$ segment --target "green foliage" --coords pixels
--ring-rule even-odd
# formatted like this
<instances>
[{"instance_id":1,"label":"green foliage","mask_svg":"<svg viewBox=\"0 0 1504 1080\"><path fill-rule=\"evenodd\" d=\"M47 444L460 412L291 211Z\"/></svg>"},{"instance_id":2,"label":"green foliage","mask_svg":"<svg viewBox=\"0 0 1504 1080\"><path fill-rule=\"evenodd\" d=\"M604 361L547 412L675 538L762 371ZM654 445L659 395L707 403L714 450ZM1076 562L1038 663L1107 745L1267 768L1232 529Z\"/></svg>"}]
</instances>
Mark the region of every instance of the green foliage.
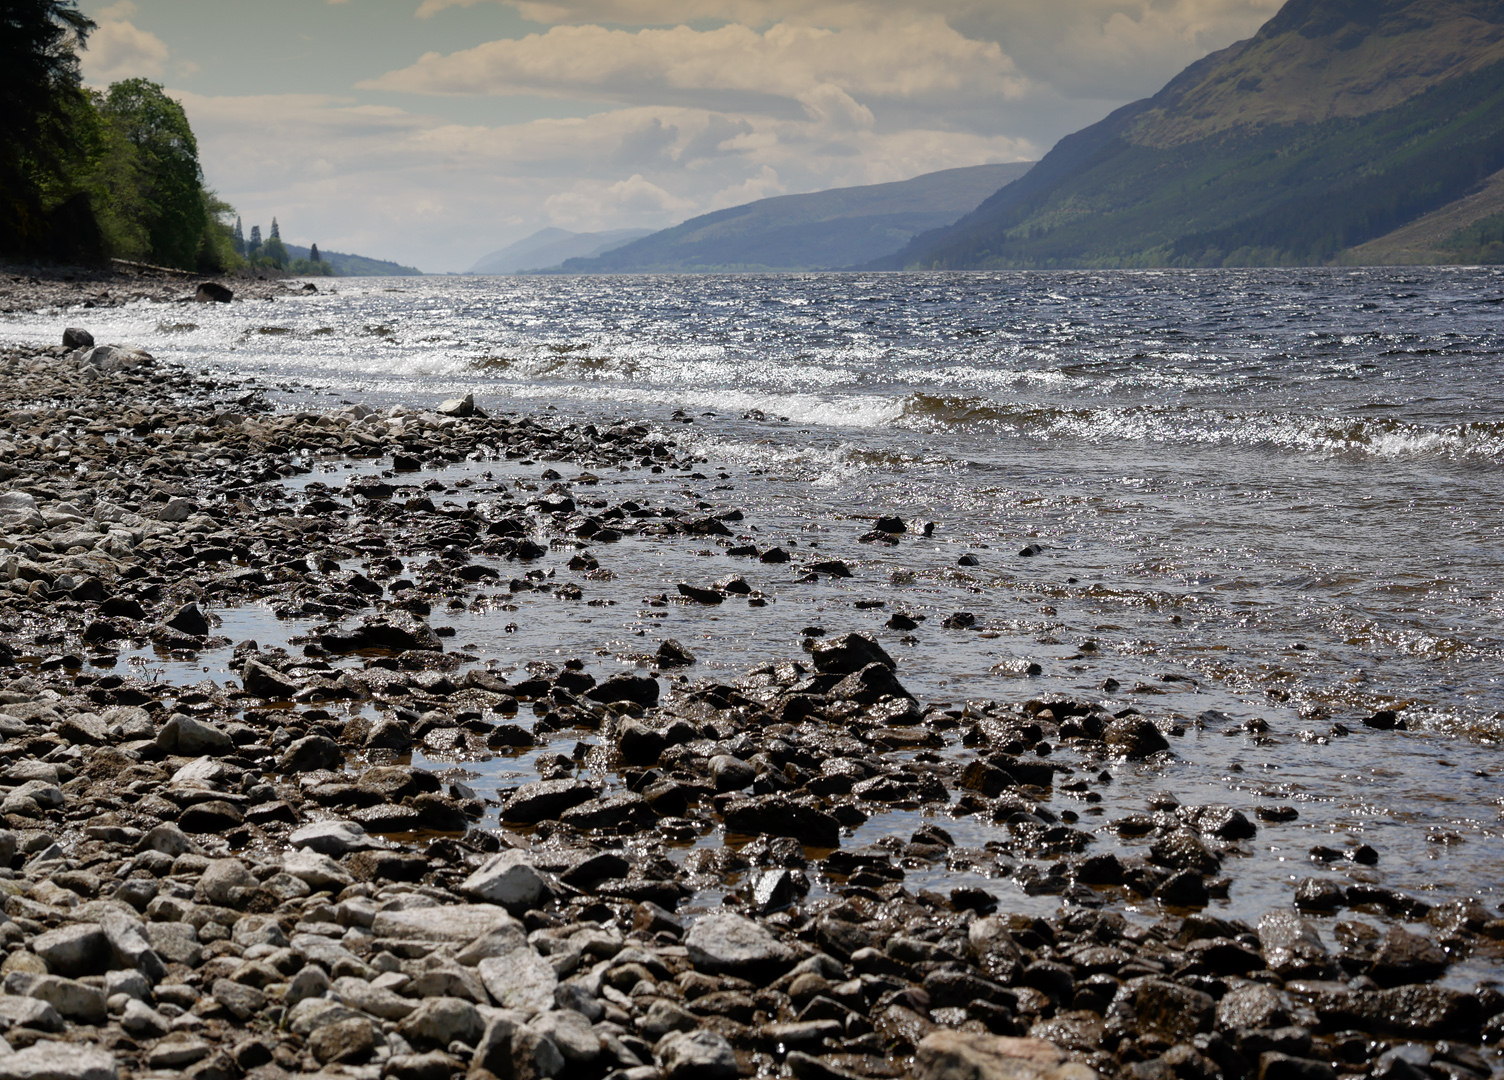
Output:
<instances>
[{"instance_id":1,"label":"green foliage","mask_svg":"<svg viewBox=\"0 0 1504 1080\"><path fill-rule=\"evenodd\" d=\"M333 266L325 261L308 258L297 258L292 261L288 268L291 273L296 276L336 276Z\"/></svg>"},{"instance_id":2,"label":"green foliage","mask_svg":"<svg viewBox=\"0 0 1504 1080\"><path fill-rule=\"evenodd\" d=\"M1455 252L1459 262L1493 265L1504 264L1504 214L1497 214L1481 220L1457 232L1443 242L1441 246L1450 252Z\"/></svg>"},{"instance_id":3,"label":"green foliage","mask_svg":"<svg viewBox=\"0 0 1504 1080\"><path fill-rule=\"evenodd\" d=\"M0 155L0 250L35 256L47 252L53 229L52 214L69 205L63 216L77 220L82 204L74 198L79 192L55 181L74 166L82 147L74 124L83 103L76 51L95 24L76 10L73 0L6 0L0 7L0 123L5 131L4 150Z\"/></svg>"},{"instance_id":4,"label":"green foliage","mask_svg":"<svg viewBox=\"0 0 1504 1080\"><path fill-rule=\"evenodd\" d=\"M181 105L167 96L160 85L138 77L111 85L98 111L105 122L117 130L134 151L136 175L144 211L144 220L152 261L183 268L197 268L210 218L197 153L197 144Z\"/></svg>"}]
</instances>

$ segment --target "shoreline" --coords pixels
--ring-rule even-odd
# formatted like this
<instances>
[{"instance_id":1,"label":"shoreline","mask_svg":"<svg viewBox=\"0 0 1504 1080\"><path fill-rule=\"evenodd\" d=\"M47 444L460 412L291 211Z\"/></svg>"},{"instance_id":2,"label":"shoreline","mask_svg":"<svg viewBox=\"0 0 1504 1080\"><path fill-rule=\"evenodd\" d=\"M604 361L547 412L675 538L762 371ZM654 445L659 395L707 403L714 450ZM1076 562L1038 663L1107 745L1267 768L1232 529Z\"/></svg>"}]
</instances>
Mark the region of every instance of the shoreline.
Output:
<instances>
[{"instance_id":1,"label":"shoreline","mask_svg":"<svg viewBox=\"0 0 1504 1080\"><path fill-rule=\"evenodd\" d=\"M527 565L555 546L587 563L606 532L648 527L701 544L728 529L714 517L580 515L566 484L488 520L403 490L411 470L463 460L556 459L574 469L697 467L641 427L598 430L485 414L462 400L369 423L358 406L321 414L273 412L249 381L195 377L132 352L57 348L0 354L8 411L0 420L0 512L7 525L0 597L5 831L11 850L3 1015L14 1051L60 1037L77 1044L79 1077L180 1070L201 1079L306 1073L414 1080L465 1074L663 1077L937 1075L948 1064L1003 1060L1026 1076L1323 1076L1376 1067L1393 1044L1419 1040L1451 1076L1488 1075L1479 1038L1504 1032L1504 993L1437 985L1455 956L1497 956L1504 921L1475 902L1430 903L1390 890L1313 878L1295 894L1307 913L1382 912L1386 933L1329 950L1293 907L1248 926L1205 911L1259 825L1231 808L1160 805L1118 826L1146 845L1143 858L1097 855L1076 812L1051 809L1051 745L1098 746L1110 758L1144 759L1169 748L1153 717L1105 714L1087 701L974 702L959 710L922 709L876 642L832 628L803 658L727 683L705 683L665 644L651 670L597 682L565 663L512 683L476 667L438 633L444 605ZM998 823L1020 857L1050 862L1033 886L1072 902L1050 919L1007 914L983 889L910 893L904 869L970 858L936 822L888 846L842 847L842 831L891 806L949 804ZM239 688L152 684L108 664L124 642L187 656L233 644L216 633L212 609L262 601L326 624L280 648L237 645ZM515 754L574 727L603 737L604 759L555 761L496 806L466 786L401 761L434 737ZM392 469L394 477L358 475L343 489L283 490L315 461L353 458ZM694 875L719 880L735 903L692 922L675 914ZM664 840L707 830L740 843L668 860ZM1130 924L1115 909L1132 896L1159 898L1166 916L1149 928ZM812 874L837 883L839 896L805 906ZM923 749L960 744L971 752L955 767ZM897 769L882 760L899 748L920 753ZM1096 781L1079 773L1068 780L1088 800ZM495 810L501 829L474 827Z\"/></svg>"}]
</instances>

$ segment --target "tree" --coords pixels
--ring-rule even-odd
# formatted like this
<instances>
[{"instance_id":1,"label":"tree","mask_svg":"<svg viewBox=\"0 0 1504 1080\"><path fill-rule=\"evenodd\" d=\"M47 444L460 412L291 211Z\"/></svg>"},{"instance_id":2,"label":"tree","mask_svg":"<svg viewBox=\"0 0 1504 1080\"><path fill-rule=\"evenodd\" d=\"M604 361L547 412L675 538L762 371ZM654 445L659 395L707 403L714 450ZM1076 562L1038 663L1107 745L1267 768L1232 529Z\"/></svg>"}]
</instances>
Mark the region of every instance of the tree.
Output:
<instances>
[{"instance_id":1,"label":"tree","mask_svg":"<svg viewBox=\"0 0 1504 1080\"><path fill-rule=\"evenodd\" d=\"M100 112L105 120L116 127L134 148L138 157L150 256L156 261L183 268L194 268L209 221L196 141L181 105L166 95L160 85L138 77L113 84L105 95Z\"/></svg>"},{"instance_id":2,"label":"tree","mask_svg":"<svg viewBox=\"0 0 1504 1080\"><path fill-rule=\"evenodd\" d=\"M270 239L281 240L279 226L275 215L272 220L270 231Z\"/></svg>"},{"instance_id":3,"label":"tree","mask_svg":"<svg viewBox=\"0 0 1504 1080\"><path fill-rule=\"evenodd\" d=\"M246 250L246 243L243 232L241 218L237 215L235 224L232 236L233 238L235 252L239 255L244 255Z\"/></svg>"},{"instance_id":4,"label":"tree","mask_svg":"<svg viewBox=\"0 0 1504 1080\"><path fill-rule=\"evenodd\" d=\"M0 7L0 144L5 148L0 157L0 250L37 254L49 248L52 230L49 214L80 193L49 181L68 172L70 163L81 151L75 120L87 104L80 86L77 53L96 24L77 10L73 0L6 0Z\"/></svg>"},{"instance_id":5,"label":"tree","mask_svg":"<svg viewBox=\"0 0 1504 1080\"><path fill-rule=\"evenodd\" d=\"M253 260L259 253L262 243L262 239L259 225L253 225L251 231L250 239L246 250L245 255L248 260Z\"/></svg>"},{"instance_id":6,"label":"tree","mask_svg":"<svg viewBox=\"0 0 1504 1080\"><path fill-rule=\"evenodd\" d=\"M319 252L316 242L311 245L309 261L316 263L322 261Z\"/></svg>"}]
</instances>

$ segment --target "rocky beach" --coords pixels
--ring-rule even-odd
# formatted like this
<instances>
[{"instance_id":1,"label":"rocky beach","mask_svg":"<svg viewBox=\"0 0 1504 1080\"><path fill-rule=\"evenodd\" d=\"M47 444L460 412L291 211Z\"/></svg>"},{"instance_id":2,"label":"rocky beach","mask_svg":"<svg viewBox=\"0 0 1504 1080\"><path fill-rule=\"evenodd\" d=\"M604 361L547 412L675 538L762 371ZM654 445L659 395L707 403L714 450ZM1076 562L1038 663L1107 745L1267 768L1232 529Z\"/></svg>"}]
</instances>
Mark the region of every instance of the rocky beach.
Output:
<instances>
[{"instance_id":1,"label":"rocky beach","mask_svg":"<svg viewBox=\"0 0 1504 1080\"><path fill-rule=\"evenodd\" d=\"M1194 725L1227 723L1227 734L1259 739L1259 721L1035 693L934 703L908 690L898 642L925 629L915 612L895 603L879 633L833 611L782 658L728 676L698 664L695 644L645 636L641 652L597 677L598 657L545 654L501 672L470 648L450 623L463 613L513 619L514 600L588 604L595 584L611 580L615 545L639 536L682 551L643 609L773 603L759 575L776 568L784 579L843 580L868 552L909 544L927 522L881 514L814 549L771 542L737 506L734 478L660 427L625 416L615 425L490 409L486 400L308 409L277 405L270 387L159 362L146 350L96 341L82 307L145 301L187 304L198 282L137 277L0 280L6 311L57 311L57 345L0 349L0 1080L730 1080L736 1076L1082 1079L1311 1080L1372 1074L1394 1080L1488 1078L1502 1068L1504 917L1475 895L1413 892L1364 879L1381 853L1364 845L1297 852L1300 881L1255 920L1217 915L1216 902L1242 886L1251 843L1299 818L1300 807L1183 801L1169 790L1130 804L1116 778L1171 760ZM674 475L734 482L705 506L612 497L613 477ZM1406 737L1403 710L1375 709L1350 725L1322 720L1322 739ZM1053 906L1010 911L1009 894L970 884L941 887L948 873L1007 879ZM525 783L480 785L465 765L483 759L518 761ZM302 289L281 282L224 283L275 304L298 305ZM223 633L229 613L268 611L257 641ZM187 677L205 655L228 655L233 678ZM168 658L183 678L145 678L134 656ZM320 466L351 465L342 485L323 483ZM738 572L707 574L705 557L731 558ZM947 616L946 631L970 631L967 612ZM919 823L871 838L886 820Z\"/></svg>"}]
</instances>

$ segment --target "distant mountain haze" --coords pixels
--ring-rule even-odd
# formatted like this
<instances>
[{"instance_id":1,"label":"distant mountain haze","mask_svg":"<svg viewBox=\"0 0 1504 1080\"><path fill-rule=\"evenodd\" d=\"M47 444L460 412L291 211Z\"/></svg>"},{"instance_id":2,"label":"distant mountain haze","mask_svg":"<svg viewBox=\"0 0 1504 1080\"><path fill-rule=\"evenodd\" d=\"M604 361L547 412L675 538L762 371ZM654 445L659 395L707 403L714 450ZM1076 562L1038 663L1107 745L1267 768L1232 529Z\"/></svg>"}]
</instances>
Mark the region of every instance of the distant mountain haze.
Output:
<instances>
[{"instance_id":1,"label":"distant mountain haze","mask_svg":"<svg viewBox=\"0 0 1504 1080\"><path fill-rule=\"evenodd\" d=\"M1156 94L1060 141L1026 177L1000 190L955 224L922 234L893 256L872 261L873 268L1028 268L1322 264L1336 262L1504 262L1504 202L1497 176L1504 168L1504 4L1496 0L1291 0L1253 37L1194 63Z\"/></svg>"},{"instance_id":2,"label":"distant mountain haze","mask_svg":"<svg viewBox=\"0 0 1504 1080\"><path fill-rule=\"evenodd\" d=\"M898 251L916 234L952 223L994 192L1027 173L1034 163L1023 162L948 169L904 181L769 198L704 215L590 258L567 258L557 272L578 273L793 271L849 268Z\"/></svg>"},{"instance_id":3,"label":"distant mountain haze","mask_svg":"<svg viewBox=\"0 0 1504 1080\"><path fill-rule=\"evenodd\" d=\"M653 233L652 229L623 229L585 233L576 233L550 226L522 240L485 256L474 264L467 272L473 274L510 274L554 267L568 259L598 255Z\"/></svg>"}]
</instances>

